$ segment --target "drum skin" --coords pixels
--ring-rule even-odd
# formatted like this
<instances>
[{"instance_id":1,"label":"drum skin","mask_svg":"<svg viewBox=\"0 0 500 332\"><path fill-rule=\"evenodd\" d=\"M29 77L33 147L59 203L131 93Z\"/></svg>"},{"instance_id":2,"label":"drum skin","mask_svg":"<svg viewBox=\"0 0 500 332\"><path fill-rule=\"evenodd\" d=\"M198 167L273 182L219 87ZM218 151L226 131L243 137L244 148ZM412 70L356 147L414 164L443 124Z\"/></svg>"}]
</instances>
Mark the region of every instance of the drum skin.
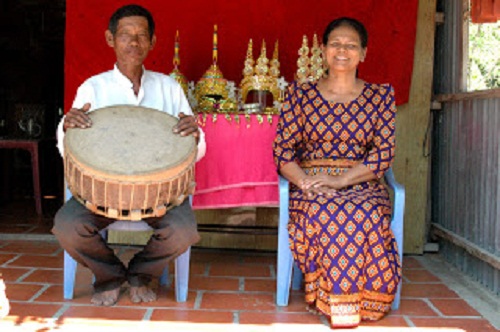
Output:
<instances>
[{"instance_id":1,"label":"drum skin","mask_svg":"<svg viewBox=\"0 0 500 332\"><path fill-rule=\"evenodd\" d=\"M88 129L72 128L67 130L64 139L64 165L66 182L73 196L93 212L110 218L122 220L140 220L144 218L162 216L171 208L180 204L186 197L194 192L194 167L197 149L195 139L192 135L184 136L174 134L172 130L178 119L164 112L149 108L127 105L118 105L97 109L88 113L93 125Z\"/></svg>"}]
</instances>

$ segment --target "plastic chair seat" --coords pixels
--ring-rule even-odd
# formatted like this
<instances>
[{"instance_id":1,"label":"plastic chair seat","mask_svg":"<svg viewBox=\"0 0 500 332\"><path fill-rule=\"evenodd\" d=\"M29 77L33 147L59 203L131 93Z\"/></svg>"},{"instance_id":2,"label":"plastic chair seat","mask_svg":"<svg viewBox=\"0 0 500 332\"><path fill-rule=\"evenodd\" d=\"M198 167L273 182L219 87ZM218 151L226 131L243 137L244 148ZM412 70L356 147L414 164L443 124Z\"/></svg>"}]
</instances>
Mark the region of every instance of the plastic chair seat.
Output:
<instances>
[{"instance_id":1,"label":"plastic chair seat","mask_svg":"<svg viewBox=\"0 0 500 332\"><path fill-rule=\"evenodd\" d=\"M289 182L284 178L280 176L279 183L280 206L279 211L278 240L277 265L277 287L276 302L278 306L287 306L289 301L290 285L295 290L300 289L302 281L302 273L298 267L294 264L292 253L289 246L288 224L289 216ZM405 190L403 186L396 182L392 168L388 168L384 176L387 185L394 191L394 197L393 212L391 222L391 227L397 243L400 261L402 265L403 259L403 231L405 196ZM393 310L398 310L400 303L402 281L400 281L392 307Z\"/></svg>"},{"instance_id":2,"label":"plastic chair seat","mask_svg":"<svg viewBox=\"0 0 500 332\"><path fill-rule=\"evenodd\" d=\"M175 259L175 286L176 302L184 302L187 300L189 276L190 258L190 246L186 251ZM73 299L75 280L77 269L77 263L65 250L64 255L64 283L63 287L64 299ZM118 220L108 226L105 230L101 231L101 236L106 237L107 230L134 231L140 231L153 230L145 221L120 221ZM160 285L170 286L168 266L166 266L159 280ZM68 189L66 191L66 199L68 199L72 196Z\"/></svg>"}]
</instances>

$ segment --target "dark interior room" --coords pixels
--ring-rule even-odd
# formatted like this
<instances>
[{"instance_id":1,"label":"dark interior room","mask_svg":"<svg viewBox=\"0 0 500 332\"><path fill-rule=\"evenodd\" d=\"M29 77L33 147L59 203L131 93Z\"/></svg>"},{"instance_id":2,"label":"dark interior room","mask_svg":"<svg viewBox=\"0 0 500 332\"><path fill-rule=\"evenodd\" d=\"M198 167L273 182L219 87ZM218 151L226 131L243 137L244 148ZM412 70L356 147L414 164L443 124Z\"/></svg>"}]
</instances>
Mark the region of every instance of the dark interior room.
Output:
<instances>
[{"instance_id":1,"label":"dark interior room","mask_svg":"<svg viewBox=\"0 0 500 332\"><path fill-rule=\"evenodd\" d=\"M63 173L61 159L57 151L55 141L55 129L63 112L65 4L65 0L1 0L0 5L0 47L1 51L0 72L0 136L3 141L26 142L27 146L10 145L4 144L0 150L0 219L2 220L1 233L24 233L29 230L40 233L45 232L50 226L54 212L62 202ZM36 149L39 155L37 163L26 146ZM34 176L39 177L39 190L36 194ZM41 209L37 209L36 198L40 201ZM20 225L19 220L24 220Z\"/></svg>"}]
</instances>

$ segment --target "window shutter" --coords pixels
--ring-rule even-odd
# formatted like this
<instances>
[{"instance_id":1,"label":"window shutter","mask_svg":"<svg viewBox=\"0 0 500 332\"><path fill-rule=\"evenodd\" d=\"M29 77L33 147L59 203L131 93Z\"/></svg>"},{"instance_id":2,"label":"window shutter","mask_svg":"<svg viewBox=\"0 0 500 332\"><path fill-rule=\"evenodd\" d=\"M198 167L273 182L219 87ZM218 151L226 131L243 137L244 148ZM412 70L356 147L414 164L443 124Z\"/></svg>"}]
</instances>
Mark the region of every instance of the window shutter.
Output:
<instances>
[{"instance_id":1,"label":"window shutter","mask_svg":"<svg viewBox=\"0 0 500 332\"><path fill-rule=\"evenodd\" d=\"M471 19L472 23L492 23L497 22L500 18L500 0L471 0Z\"/></svg>"}]
</instances>

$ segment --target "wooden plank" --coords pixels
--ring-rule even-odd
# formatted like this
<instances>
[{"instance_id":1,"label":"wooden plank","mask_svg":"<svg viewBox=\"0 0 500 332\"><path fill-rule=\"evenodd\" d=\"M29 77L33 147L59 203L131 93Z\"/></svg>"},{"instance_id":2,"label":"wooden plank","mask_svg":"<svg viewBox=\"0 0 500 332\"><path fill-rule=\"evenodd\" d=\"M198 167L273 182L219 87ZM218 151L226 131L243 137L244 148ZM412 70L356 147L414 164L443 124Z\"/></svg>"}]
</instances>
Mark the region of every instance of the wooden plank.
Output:
<instances>
[{"instance_id":1,"label":"wooden plank","mask_svg":"<svg viewBox=\"0 0 500 332\"><path fill-rule=\"evenodd\" d=\"M275 227L277 232L278 223L279 219L279 208L271 208L259 207L256 211L256 226L271 227ZM264 235L256 236L255 248L263 250L277 250L277 233L274 235Z\"/></svg>"},{"instance_id":2,"label":"wooden plank","mask_svg":"<svg viewBox=\"0 0 500 332\"><path fill-rule=\"evenodd\" d=\"M466 100L482 99L491 98L500 98L500 89L491 89L487 90L483 90L479 91L467 92L448 94L435 95L433 99L434 101L443 103L448 102L452 102Z\"/></svg>"},{"instance_id":3,"label":"wooden plank","mask_svg":"<svg viewBox=\"0 0 500 332\"><path fill-rule=\"evenodd\" d=\"M409 102L398 108L396 128L396 158L394 164L394 169L397 180L405 186L406 192L405 229L404 252L408 254L423 254L427 228L429 187L428 182L430 161L426 153L429 147L423 146L425 142L429 143L429 137L426 137L430 118L430 104L432 93L434 54L435 15L436 0L420 1L419 2L413 74Z\"/></svg>"},{"instance_id":4,"label":"wooden plank","mask_svg":"<svg viewBox=\"0 0 500 332\"><path fill-rule=\"evenodd\" d=\"M462 248L471 255L474 256L487 263L496 269L500 271L500 258L497 256L487 251L457 234L450 231L438 224L434 223L432 225L433 229L432 230L433 235L444 239Z\"/></svg>"},{"instance_id":5,"label":"wooden plank","mask_svg":"<svg viewBox=\"0 0 500 332\"><path fill-rule=\"evenodd\" d=\"M134 245L145 245L149 240L154 231L133 231L113 230L109 230L108 235L107 242L110 244Z\"/></svg>"},{"instance_id":6,"label":"wooden plank","mask_svg":"<svg viewBox=\"0 0 500 332\"><path fill-rule=\"evenodd\" d=\"M277 229L278 213L278 208L266 208L245 207L241 208L201 210L196 210L195 213L201 237L201 241L195 246L214 248L239 249L266 250L276 250L277 246L277 235L273 234L273 228Z\"/></svg>"}]
</instances>

